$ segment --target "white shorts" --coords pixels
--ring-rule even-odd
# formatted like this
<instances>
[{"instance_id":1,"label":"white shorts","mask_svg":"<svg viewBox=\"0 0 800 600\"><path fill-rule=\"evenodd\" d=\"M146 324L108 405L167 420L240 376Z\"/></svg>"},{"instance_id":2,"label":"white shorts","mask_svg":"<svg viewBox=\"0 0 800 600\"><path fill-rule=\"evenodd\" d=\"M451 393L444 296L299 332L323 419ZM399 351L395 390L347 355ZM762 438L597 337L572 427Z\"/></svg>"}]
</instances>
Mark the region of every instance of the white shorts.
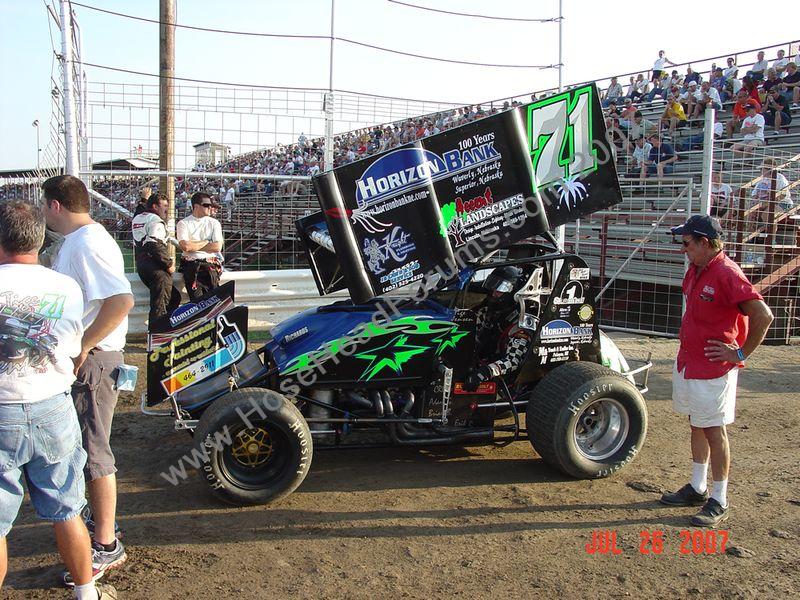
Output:
<instances>
[{"instance_id":1,"label":"white shorts","mask_svg":"<svg viewBox=\"0 0 800 600\"><path fill-rule=\"evenodd\" d=\"M673 407L676 412L690 416L690 422L692 426L702 428L726 425L734 423L736 392L739 369L735 367L719 378L711 379L685 379L682 372L678 372L676 360L673 369Z\"/></svg>"}]
</instances>

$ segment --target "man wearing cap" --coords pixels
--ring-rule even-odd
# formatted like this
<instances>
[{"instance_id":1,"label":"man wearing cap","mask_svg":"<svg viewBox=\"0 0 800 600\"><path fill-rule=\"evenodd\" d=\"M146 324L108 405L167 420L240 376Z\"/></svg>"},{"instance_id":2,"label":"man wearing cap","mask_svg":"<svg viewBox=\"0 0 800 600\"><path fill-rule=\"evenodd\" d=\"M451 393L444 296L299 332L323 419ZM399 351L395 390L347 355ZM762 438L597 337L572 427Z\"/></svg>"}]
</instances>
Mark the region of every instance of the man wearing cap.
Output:
<instances>
[{"instance_id":1,"label":"man wearing cap","mask_svg":"<svg viewBox=\"0 0 800 600\"><path fill-rule=\"evenodd\" d=\"M760 113L761 108L760 103L750 98L746 90L740 90L737 94L737 98L732 110L732 117L727 124L727 134L729 138L733 136L734 133L739 131L743 120L747 117L747 104L756 104Z\"/></svg>"},{"instance_id":2,"label":"man wearing cap","mask_svg":"<svg viewBox=\"0 0 800 600\"><path fill-rule=\"evenodd\" d=\"M210 216L214 205L209 194L197 191L192 197L192 214L178 222L176 229L176 236L182 251L181 266L187 292L191 301L196 302L219 285L221 266L216 254L222 250L223 242L222 228L219 221Z\"/></svg>"},{"instance_id":3,"label":"man wearing cap","mask_svg":"<svg viewBox=\"0 0 800 600\"><path fill-rule=\"evenodd\" d=\"M736 388L739 369L744 367L745 361L762 342L773 318L770 309L736 264L723 252L722 229L717 219L704 215L694 215L682 225L672 229L672 234L682 236L683 251L690 263L682 284L686 307L680 329L680 347L673 371L673 406L676 412L689 416L693 467L691 481L676 492L663 494L661 503L673 506L703 505L701 510L691 518L692 525L713 527L729 517L727 491L730 454L726 426L734 421ZM710 458L713 486L709 497L706 480Z\"/></svg>"},{"instance_id":4,"label":"man wearing cap","mask_svg":"<svg viewBox=\"0 0 800 600\"><path fill-rule=\"evenodd\" d=\"M703 82L698 91L696 97L699 97L698 101L695 103L692 117L697 118L709 107L719 110L722 110L722 102L718 92L709 82Z\"/></svg>"},{"instance_id":5,"label":"man wearing cap","mask_svg":"<svg viewBox=\"0 0 800 600\"><path fill-rule=\"evenodd\" d=\"M683 106L686 115L691 117L693 112L694 106L702 100L702 95L698 89L698 84L696 81L692 81L687 84L687 90L679 95L679 100Z\"/></svg>"},{"instance_id":6,"label":"man wearing cap","mask_svg":"<svg viewBox=\"0 0 800 600\"><path fill-rule=\"evenodd\" d=\"M759 113L759 109L753 101L749 101L745 106L747 115L742 122L740 131L743 135L743 140L733 145L732 150L734 154L740 154L749 155L753 153L753 149L764 145L764 139L765 119L763 115Z\"/></svg>"}]
</instances>

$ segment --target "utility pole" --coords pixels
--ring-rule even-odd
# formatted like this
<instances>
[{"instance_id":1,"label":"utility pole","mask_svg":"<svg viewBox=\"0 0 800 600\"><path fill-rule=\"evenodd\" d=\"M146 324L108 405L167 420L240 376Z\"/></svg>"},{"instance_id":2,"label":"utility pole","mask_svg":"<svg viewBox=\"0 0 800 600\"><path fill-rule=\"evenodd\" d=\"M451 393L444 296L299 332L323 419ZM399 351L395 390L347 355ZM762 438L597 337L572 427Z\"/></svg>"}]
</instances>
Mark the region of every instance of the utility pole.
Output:
<instances>
[{"instance_id":1,"label":"utility pole","mask_svg":"<svg viewBox=\"0 0 800 600\"><path fill-rule=\"evenodd\" d=\"M325 125L325 140L323 160L324 171L328 171L333 169L333 133L334 107L333 81L334 53L334 30L335 0L331 0L330 31L329 66L329 90L325 97L324 103Z\"/></svg>"},{"instance_id":2,"label":"utility pole","mask_svg":"<svg viewBox=\"0 0 800 600\"><path fill-rule=\"evenodd\" d=\"M64 118L66 156L65 173L71 175L79 177L77 129L77 123L75 109L75 89L73 71L72 13L68 0L60 0L60 15L62 46L62 52L60 58L62 65L62 74Z\"/></svg>"},{"instance_id":3,"label":"utility pole","mask_svg":"<svg viewBox=\"0 0 800 600\"><path fill-rule=\"evenodd\" d=\"M162 171L173 171L174 165L173 157L174 145L174 115L173 94L174 90L175 30L176 13L175 0L160 0L159 22L160 61L159 70L160 97L159 132L159 166ZM175 237L175 207L174 176L168 175L159 178L159 191L165 194L168 200L167 226L169 235ZM174 259L175 251L173 244L168 244L170 257Z\"/></svg>"},{"instance_id":4,"label":"utility pole","mask_svg":"<svg viewBox=\"0 0 800 600\"><path fill-rule=\"evenodd\" d=\"M563 92L563 4L563 0L559 0L558 33L558 92ZM556 228L556 239L561 249L565 247L565 225L561 225ZM559 262L556 271L560 271L560 267L561 263ZM576 227L580 228L580 222L578 219ZM576 243L578 237L576 232Z\"/></svg>"}]
</instances>

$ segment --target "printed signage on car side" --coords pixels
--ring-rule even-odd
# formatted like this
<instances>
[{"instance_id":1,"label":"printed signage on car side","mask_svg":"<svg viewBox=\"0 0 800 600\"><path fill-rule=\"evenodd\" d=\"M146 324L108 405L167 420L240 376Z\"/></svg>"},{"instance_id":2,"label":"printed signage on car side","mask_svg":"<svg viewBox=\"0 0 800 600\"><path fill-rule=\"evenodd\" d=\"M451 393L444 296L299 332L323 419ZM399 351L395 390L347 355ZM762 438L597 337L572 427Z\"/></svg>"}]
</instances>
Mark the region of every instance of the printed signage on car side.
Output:
<instances>
[{"instance_id":1,"label":"printed signage on car side","mask_svg":"<svg viewBox=\"0 0 800 600\"><path fill-rule=\"evenodd\" d=\"M573 325L562 319L557 319L549 322L542 327L540 335L540 339L543 341L568 340L579 343L586 343L591 342L593 333L593 325L589 324Z\"/></svg>"},{"instance_id":2,"label":"printed signage on car side","mask_svg":"<svg viewBox=\"0 0 800 600\"><path fill-rule=\"evenodd\" d=\"M364 238L362 251L367 261L367 265L370 271L376 275L386 272L386 262L402 263L407 259L410 253L416 250L415 244L410 241L411 236L401 226L395 226L389 234L380 238Z\"/></svg>"},{"instance_id":3,"label":"printed signage on car side","mask_svg":"<svg viewBox=\"0 0 800 600\"><path fill-rule=\"evenodd\" d=\"M579 281L568 281L562 289L561 294L553 299L553 304L559 306L585 304L584 287Z\"/></svg>"},{"instance_id":4,"label":"printed signage on car side","mask_svg":"<svg viewBox=\"0 0 800 600\"><path fill-rule=\"evenodd\" d=\"M384 155L370 165L356 182L356 203L359 208L371 205L385 198L398 195L403 192L455 174L465 169L471 169L478 165L494 161L500 158L499 152L495 150L493 140L474 148L454 149L445 152L440 156L433 152L419 148L402 148Z\"/></svg>"},{"instance_id":5,"label":"printed signage on car side","mask_svg":"<svg viewBox=\"0 0 800 600\"><path fill-rule=\"evenodd\" d=\"M570 280L577 281L588 281L590 278L590 268L571 268L569 276Z\"/></svg>"}]
</instances>

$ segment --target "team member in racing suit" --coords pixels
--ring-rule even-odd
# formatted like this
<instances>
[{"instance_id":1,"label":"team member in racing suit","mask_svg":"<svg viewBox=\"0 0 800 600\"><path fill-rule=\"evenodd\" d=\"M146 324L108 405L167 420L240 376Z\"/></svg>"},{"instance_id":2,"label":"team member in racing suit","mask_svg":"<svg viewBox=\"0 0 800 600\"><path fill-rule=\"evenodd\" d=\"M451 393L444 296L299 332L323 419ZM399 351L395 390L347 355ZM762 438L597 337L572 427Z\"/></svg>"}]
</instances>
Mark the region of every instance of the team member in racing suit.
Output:
<instances>
[{"instance_id":1,"label":"team member in racing suit","mask_svg":"<svg viewBox=\"0 0 800 600\"><path fill-rule=\"evenodd\" d=\"M180 292L172 285L172 274L176 271L168 253L168 237L166 225L164 221L168 208L168 201L165 195L159 194L146 199L145 211L134 216L132 223L136 268L138 274L142 281L150 289L150 305L149 320L151 324L159 317L172 312L180 303Z\"/></svg>"},{"instance_id":2,"label":"team member in racing suit","mask_svg":"<svg viewBox=\"0 0 800 600\"><path fill-rule=\"evenodd\" d=\"M477 312L476 337L479 356L492 356L492 361L473 370L467 375L464 386L466 391L474 391L482 382L514 372L522 366L532 342L533 331L519 327L519 307L514 298L514 292L522 285L523 271L510 265L493 270L484 283L484 288L490 290L490 295Z\"/></svg>"}]
</instances>

